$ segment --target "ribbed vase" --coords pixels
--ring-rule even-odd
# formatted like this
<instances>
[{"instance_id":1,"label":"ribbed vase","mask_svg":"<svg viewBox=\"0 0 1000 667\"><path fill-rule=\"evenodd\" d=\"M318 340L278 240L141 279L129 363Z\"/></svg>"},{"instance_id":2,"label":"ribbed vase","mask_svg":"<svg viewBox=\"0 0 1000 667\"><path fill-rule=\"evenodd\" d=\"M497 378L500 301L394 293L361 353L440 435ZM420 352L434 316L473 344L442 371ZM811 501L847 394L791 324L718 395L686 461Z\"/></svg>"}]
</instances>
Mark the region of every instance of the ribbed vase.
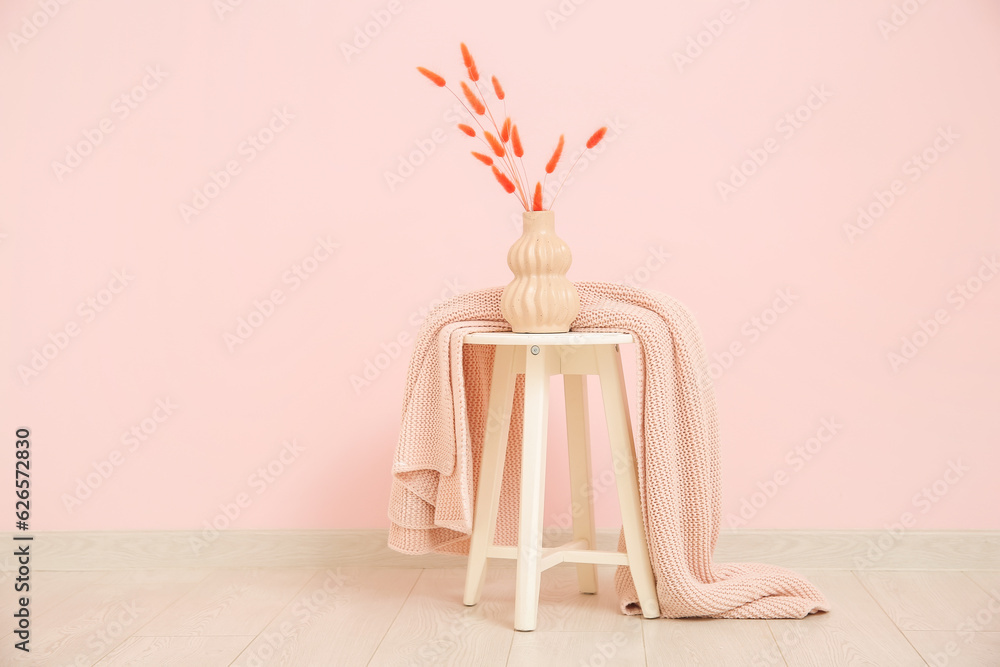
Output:
<instances>
[{"instance_id":1,"label":"ribbed vase","mask_svg":"<svg viewBox=\"0 0 1000 667\"><path fill-rule=\"evenodd\" d=\"M555 333L568 332L580 309L579 296L575 287L565 276L573 261L569 246L555 234L553 211L525 211L523 215L523 229L521 237L513 244L508 253L507 262L515 277L504 289L501 301L501 312L516 333Z\"/></svg>"}]
</instances>

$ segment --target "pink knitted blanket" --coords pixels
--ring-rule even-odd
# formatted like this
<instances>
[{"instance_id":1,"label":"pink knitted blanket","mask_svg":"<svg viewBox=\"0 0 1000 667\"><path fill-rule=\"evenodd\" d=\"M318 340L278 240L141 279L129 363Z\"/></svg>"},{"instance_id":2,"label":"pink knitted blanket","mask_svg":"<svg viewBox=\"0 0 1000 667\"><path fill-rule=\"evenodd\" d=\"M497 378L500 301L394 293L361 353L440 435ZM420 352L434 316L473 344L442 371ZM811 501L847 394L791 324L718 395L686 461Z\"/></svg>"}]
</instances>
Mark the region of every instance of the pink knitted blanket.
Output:
<instances>
[{"instance_id":1,"label":"pink knitted blanket","mask_svg":"<svg viewBox=\"0 0 1000 667\"><path fill-rule=\"evenodd\" d=\"M701 335L689 311L677 301L659 293L606 283L577 283L582 308L572 330L630 332L637 342L637 419L635 436L642 510L661 613L663 617L770 618L799 618L830 608L822 593L802 576L779 566L750 563L712 563L721 521L720 461L715 400ZM393 463L389 547L407 554L468 552L495 347L462 344L466 333L510 330L500 312L501 287L455 296L429 315L419 332L409 367L399 442ZM517 535L523 402L523 375L516 387L495 544L516 545ZM634 615L641 612L629 569L620 565L614 576L622 613ZM626 550L621 535L618 550Z\"/></svg>"}]
</instances>

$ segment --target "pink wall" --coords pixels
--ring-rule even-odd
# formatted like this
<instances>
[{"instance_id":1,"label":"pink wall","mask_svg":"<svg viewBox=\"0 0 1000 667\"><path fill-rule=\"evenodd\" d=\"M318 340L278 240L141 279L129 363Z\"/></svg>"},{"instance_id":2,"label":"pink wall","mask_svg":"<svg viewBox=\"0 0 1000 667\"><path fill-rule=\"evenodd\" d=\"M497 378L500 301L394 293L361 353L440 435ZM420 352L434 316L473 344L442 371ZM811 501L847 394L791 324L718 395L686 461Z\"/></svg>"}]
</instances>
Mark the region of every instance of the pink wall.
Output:
<instances>
[{"instance_id":1,"label":"pink wall","mask_svg":"<svg viewBox=\"0 0 1000 667\"><path fill-rule=\"evenodd\" d=\"M0 256L5 300L3 434L25 424L33 430L34 529L188 529L200 527L230 504L235 528L383 528L409 344L428 305L452 292L505 283L516 204L466 152L473 146L454 128L453 100L414 71L421 64L456 79L461 70L458 41L469 43L484 75L499 75L526 142L529 170L538 171L561 131L574 151L599 124L612 124L605 145L559 196L556 226L574 251L573 280L632 281L674 295L693 309L715 360L723 439L725 513L750 528L881 528L910 511L915 528L996 529L998 442L1000 182L1000 8L989 0L773 3L739 0L708 3L508 2L502 13L468 2L74 2L11 0L0 9L5 45L0 48ZM551 449L550 522L568 508L562 450ZM355 392L350 381L385 349L394 354L370 385ZM613 492L599 495L601 526L617 524ZM411 157L418 164L390 188L386 176ZM893 365L905 338L920 345L912 359ZM609 468L599 431L597 472ZM859 206L878 216L856 229ZM239 331L241 317L261 325ZM735 167L751 174L730 182Z\"/></svg>"}]
</instances>

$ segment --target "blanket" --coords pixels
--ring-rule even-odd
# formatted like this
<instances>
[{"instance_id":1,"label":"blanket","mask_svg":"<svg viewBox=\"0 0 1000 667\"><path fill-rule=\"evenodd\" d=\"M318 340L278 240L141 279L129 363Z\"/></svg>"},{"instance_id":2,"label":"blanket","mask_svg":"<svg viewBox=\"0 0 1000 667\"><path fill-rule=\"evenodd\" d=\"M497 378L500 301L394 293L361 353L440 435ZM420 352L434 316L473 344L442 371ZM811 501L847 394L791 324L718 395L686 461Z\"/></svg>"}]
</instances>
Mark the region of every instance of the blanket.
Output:
<instances>
[{"instance_id":1,"label":"blanket","mask_svg":"<svg viewBox=\"0 0 1000 667\"><path fill-rule=\"evenodd\" d=\"M577 332L630 332L636 341L637 419L634 432L642 512L661 615L670 618L693 617L734 618L801 618L830 608L822 593L805 578L783 567L753 563L715 563L713 557L721 522L720 452L715 399L700 330L687 308L667 295L617 284L579 282L581 310L571 329ZM400 433L392 467L389 546L402 553L468 553L484 434L488 418L488 397L495 347L486 345L463 345L464 336L473 332L510 330L500 313L501 287L468 292L450 299L429 314L418 333L408 370ZM523 421L523 376L517 379L496 531L495 545L517 545L521 444ZM622 614L642 613L628 567L617 567L615 583ZM625 553L624 537L620 534L618 550Z\"/></svg>"}]
</instances>

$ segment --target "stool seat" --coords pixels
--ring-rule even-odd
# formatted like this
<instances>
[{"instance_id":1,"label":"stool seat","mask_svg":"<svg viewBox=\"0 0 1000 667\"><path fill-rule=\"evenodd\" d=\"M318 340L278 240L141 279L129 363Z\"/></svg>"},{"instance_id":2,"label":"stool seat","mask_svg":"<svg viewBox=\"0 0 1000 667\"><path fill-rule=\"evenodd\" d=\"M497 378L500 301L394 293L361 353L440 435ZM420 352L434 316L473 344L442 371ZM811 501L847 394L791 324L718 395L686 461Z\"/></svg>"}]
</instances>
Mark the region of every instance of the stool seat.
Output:
<instances>
[{"instance_id":1,"label":"stool seat","mask_svg":"<svg viewBox=\"0 0 1000 667\"><path fill-rule=\"evenodd\" d=\"M507 332L468 333L462 341L466 344L508 345L578 345L613 344L626 344L634 342L632 335L628 333L582 332L526 334Z\"/></svg>"},{"instance_id":2,"label":"stool seat","mask_svg":"<svg viewBox=\"0 0 1000 667\"><path fill-rule=\"evenodd\" d=\"M489 399L489 416L485 432L463 603L470 606L479 603L485 578L488 558L516 559L515 630L530 631L536 628L541 572L560 563L576 563L580 592L597 593L596 564L629 566L645 618L658 618L659 609L642 519L632 431L619 345L634 342L630 333L576 332L549 334L524 334L508 332L485 332L465 335L464 344L496 345ZM628 554L594 550L595 538L586 375L599 375ZM564 379L573 526L573 538L563 546L542 548L544 485L548 419L549 377L562 374ZM525 378L518 546L494 546L495 531L516 377L521 373Z\"/></svg>"}]
</instances>

